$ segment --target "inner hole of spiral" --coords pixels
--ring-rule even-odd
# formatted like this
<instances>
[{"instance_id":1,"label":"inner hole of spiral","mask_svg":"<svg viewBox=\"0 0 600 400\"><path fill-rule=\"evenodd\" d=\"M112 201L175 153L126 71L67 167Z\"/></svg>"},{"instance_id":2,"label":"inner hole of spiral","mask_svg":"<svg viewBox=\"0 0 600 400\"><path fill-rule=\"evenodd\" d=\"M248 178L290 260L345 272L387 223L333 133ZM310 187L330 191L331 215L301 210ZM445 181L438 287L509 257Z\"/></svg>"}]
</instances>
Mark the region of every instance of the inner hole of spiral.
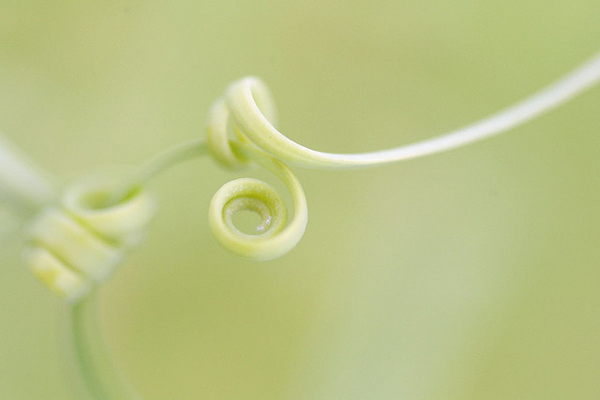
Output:
<instances>
[{"instance_id":1,"label":"inner hole of spiral","mask_svg":"<svg viewBox=\"0 0 600 400\"><path fill-rule=\"evenodd\" d=\"M267 231L270 226L271 219L269 216L263 220L263 216L257 211L249 209L244 209L236 212L232 215L232 221L234 225L240 232L251 235L259 235Z\"/></svg>"},{"instance_id":2,"label":"inner hole of spiral","mask_svg":"<svg viewBox=\"0 0 600 400\"><path fill-rule=\"evenodd\" d=\"M251 197L241 197L233 199L228 202L225 208L225 216L230 226L244 234L251 235L260 235L266 233L272 227L272 213L268 206L261 200Z\"/></svg>"}]
</instances>

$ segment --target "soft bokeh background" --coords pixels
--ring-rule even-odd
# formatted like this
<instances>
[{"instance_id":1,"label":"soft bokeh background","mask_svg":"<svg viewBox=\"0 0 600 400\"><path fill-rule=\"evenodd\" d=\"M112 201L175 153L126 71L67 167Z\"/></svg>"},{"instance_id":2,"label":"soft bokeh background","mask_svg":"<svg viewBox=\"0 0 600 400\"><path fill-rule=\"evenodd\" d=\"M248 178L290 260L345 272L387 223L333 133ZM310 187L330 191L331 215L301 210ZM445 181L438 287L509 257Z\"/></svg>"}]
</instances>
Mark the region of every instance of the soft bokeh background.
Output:
<instances>
[{"instance_id":1,"label":"soft bokeh background","mask_svg":"<svg viewBox=\"0 0 600 400\"><path fill-rule=\"evenodd\" d=\"M600 397L600 249L600 117L600 87L556 111L498 138L437 156L369 170L338 172L295 169L305 188L311 214L306 235L293 253L267 264L247 261L225 252L213 239L206 223L207 205L218 186L235 177L209 160L193 161L167 173L155 183L161 208L144 245L130 257L102 293L102 310L108 340L122 369L147 399L584 399ZM139 164L170 145L203 136L207 108L231 81L249 74L261 76L275 93L283 132L301 143L320 150L343 152L374 150L422 140L481 118L535 91L588 58L600 48L600 2L589 0L508 2L504 0L411 1L383 0L338 2L308 1L143 1L65 2L3 0L0 6L0 130L63 183L105 164ZM0 399L66 399L69 391L61 369L59 302L20 266L21 237L13 236L1 247L0 304Z\"/></svg>"}]
</instances>

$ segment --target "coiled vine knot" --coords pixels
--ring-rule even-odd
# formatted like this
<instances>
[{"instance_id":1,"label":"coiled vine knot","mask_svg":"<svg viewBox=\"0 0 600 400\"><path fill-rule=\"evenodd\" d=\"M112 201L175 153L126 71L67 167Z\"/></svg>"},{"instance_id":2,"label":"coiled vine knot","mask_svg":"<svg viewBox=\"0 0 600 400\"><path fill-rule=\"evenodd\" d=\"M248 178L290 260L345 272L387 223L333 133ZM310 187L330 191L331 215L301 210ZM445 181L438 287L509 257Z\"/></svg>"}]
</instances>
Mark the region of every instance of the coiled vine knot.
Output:
<instances>
[{"instance_id":1,"label":"coiled vine knot","mask_svg":"<svg viewBox=\"0 0 600 400\"><path fill-rule=\"evenodd\" d=\"M126 252L139 242L155 210L154 197L142 187L138 187L128 193L126 197L116 204L106 206L115 188L105 177L96 176L68 186L58 205L47 208L40 213L30 227L28 245L24 254L24 260L35 276L45 285L60 296L70 301L74 301L89 292L93 285L101 283L108 279L122 260Z\"/></svg>"},{"instance_id":2,"label":"coiled vine knot","mask_svg":"<svg viewBox=\"0 0 600 400\"><path fill-rule=\"evenodd\" d=\"M220 188L214 196L209 209L209 223L216 238L223 246L240 255L257 260L266 260L276 258L290 251L297 243L304 233L307 221L306 199L300 183L287 166L275 155L268 155L248 137L248 127L243 124L243 116L250 114L265 120L272 127L276 117L275 107L269 90L259 79L251 77L236 82L229 87L225 96L214 103L209 113L207 131L207 144L212 155L220 164L230 169L239 169L249 162L254 162L268 169L281 179L288 188L293 198L295 212L293 217L287 225L287 211L284 201L273 187L260 180L245 178L232 181ZM250 211L259 215L261 222L257 227L256 234L247 234L238 229L233 220L233 216L240 211ZM246 103L237 101L242 97L248 98Z\"/></svg>"},{"instance_id":3,"label":"coiled vine knot","mask_svg":"<svg viewBox=\"0 0 600 400\"><path fill-rule=\"evenodd\" d=\"M223 166L230 169L238 169L250 163L255 163L269 170L280 179L290 192L294 206L294 216L288 219L286 204L273 187L259 180L248 178L237 179L222 186L214 195L209 208L209 224L218 242L234 253L257 260L269 260L287 253L298 243L306 228L308 214L305 194L299 182L285 163L307 167L329 169L366 168L443 152L499 134L528 121L558 106L600 81L600 55L596 55L571 73L539 92L487 118L437 137L399 147L362 153L345 154L316 151L296 143L277 130L275 106L269 90L262 81L254 77L244 78L230 85L224 96L217 100L209 111L206 142L201 140L183 144L160 155L129 184L117 189L89 180L69 187L59 205L48 208L37 218L30 231L30 245L25 257L31 269L46 285L67 299L75 299L88 292L91 286L108 278L126 251L136 242L154 212L154 201L144 188L146 182L158 173L179 162L208 152ZM235 225L234 214L244 210L256 213L262 219L255 234L245 233Z\"/></svg>"}]
</instances>

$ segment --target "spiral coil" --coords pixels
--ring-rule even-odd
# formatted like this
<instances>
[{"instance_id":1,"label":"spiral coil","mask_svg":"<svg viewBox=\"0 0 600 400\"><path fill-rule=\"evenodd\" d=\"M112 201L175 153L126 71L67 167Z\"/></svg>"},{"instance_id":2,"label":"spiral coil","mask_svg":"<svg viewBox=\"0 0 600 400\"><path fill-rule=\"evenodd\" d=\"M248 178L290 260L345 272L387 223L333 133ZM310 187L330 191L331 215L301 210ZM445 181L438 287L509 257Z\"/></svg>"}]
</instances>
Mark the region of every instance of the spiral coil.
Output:
<instances>
[{"instance_id":1,"label":"spiral coil","mask_svg":"<svg viewBox=\"0 0 600 400\"><path fill-rule=\"evenodd\" d=\"M68 187L58 205L44 209L32 224L28 233L28 246L24 253L24 261L36 277L46 286L60 296L70 301L77 300L90 291L93 285L106 281L122 261L126 252L139 241L154 212L155 206L154 198L147 191L140 187L133 190L121 201L114 205L106 206L113 189L106 178L95 177L87 179Z\"/></svg>"},{"instance_id":2,"label":"spiral coil","mask_svg":"<svg viewBox=\"0 0 600 400\"><path fill-rule=\"evenodd\" d=\"M250 162L254 162L271 171L285 184L292 195L294 206L294 215L287 225L287 209L280 195L268 184L259 180L247 178L232 181L222 186L212 198L209 213L209 221L212 231L219 243L236 254L257 260L269 260L279 257L288 252L298 243L305 231L308 215L305 194L298 180L285 164L262 150L248 139L245 128L238 123L236 116L243 111L231 105L230 92L225 99L218 99L209 112L207 132L207 144L212 155L220 164L230 169L238 169ZM275 108L271 95L266 87L259 79L247 78L253 80L256 111L273 123L275 119ZM233 222L233 215L244 210L255 212L261 217L261 222L257 227L257 232L254 236L240 231Z\"/></svg>"},{"instance_id":3,"label":"spiral coil","mask_svg":"<svg viewBox=\"0 0 600 400\"><path fill-rule=\"evenodd\" d=\"M275 106L269 90L260 79L253 77L244 78L230 85L222 98L218 99L210 109L207 128L207 141L194 141L175 148L162 155L143 172L136 184L141 185L158 173L179 162L208 152L222 165L230 169L240 169L253 162L273 172L286 186L290 192L294 203L294 215L289 219L283 199L270 185L255 179L240 179L227 183L217 191L211 202L209 213L209 223L218 242L234 253L257 260L267 260L279 257L292 249L303 236L307 223L306 197L300 184L285 162L307 167L333 169L370 167L441 152L498 134L527 121L569 99L600 79L600 55L588 63L546 89L503 111L479 122L438 137L409 145L385 150L352 154L327 153L310 149L291 140L277 130ZM91 282L101 282L108 276L151 213L148 200L141 200L144 218L130 220L142 224L104 232L102 228L96 226L91 214L110 214L133 201L146 198L146 193L141 191L113 207L92 210L73 206L81 201L82 192L77 201L72 201L73 195L67 195L61 207L47 210L38 219L31 232L33 247L27 251L27 258L35 273L63 296L77 296L73 293L85 292ZM246 234L236 227L233 216L243 210L256 212L261 218L256 234ZM123 215L124 222L131 217Z\"/></svg>"}]
</instances>

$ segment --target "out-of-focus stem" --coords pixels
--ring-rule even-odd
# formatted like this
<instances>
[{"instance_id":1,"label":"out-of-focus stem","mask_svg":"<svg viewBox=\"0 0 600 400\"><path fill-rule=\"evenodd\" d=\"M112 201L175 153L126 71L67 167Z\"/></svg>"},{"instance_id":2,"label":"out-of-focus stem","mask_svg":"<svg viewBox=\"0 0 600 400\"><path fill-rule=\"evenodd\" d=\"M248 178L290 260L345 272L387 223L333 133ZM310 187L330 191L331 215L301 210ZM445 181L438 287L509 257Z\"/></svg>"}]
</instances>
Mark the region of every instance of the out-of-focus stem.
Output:
<instances>
[{"instance_id":1,"label":"out-of-focus stem","mask_svg":"<svg viewBox=\"0 0 600 400\"><path fill-rule=\"evenodd\" d=\"M21 208L37 209L53 201L55 194L54 188L46 174L30 160L11 144L0 134L0 198Z\"/></svg>"},{"instance_id":2,"label":"out-of-focus stem","mask_svg":"<svg viewBox=\"0 0 600 400\"><path fill-rule=\"evenodd\" d=\"M133 389L121 375L118 368L114 364L102 334L101 322L99 318L97 293L93 291L75 304L67 304L67 327L65 336L68 341L67 346L71 351L71 364L72 374L78 382L78 398L84 398L90 400L139 400L140 398Z\"/></svg>"}]
</instances>

